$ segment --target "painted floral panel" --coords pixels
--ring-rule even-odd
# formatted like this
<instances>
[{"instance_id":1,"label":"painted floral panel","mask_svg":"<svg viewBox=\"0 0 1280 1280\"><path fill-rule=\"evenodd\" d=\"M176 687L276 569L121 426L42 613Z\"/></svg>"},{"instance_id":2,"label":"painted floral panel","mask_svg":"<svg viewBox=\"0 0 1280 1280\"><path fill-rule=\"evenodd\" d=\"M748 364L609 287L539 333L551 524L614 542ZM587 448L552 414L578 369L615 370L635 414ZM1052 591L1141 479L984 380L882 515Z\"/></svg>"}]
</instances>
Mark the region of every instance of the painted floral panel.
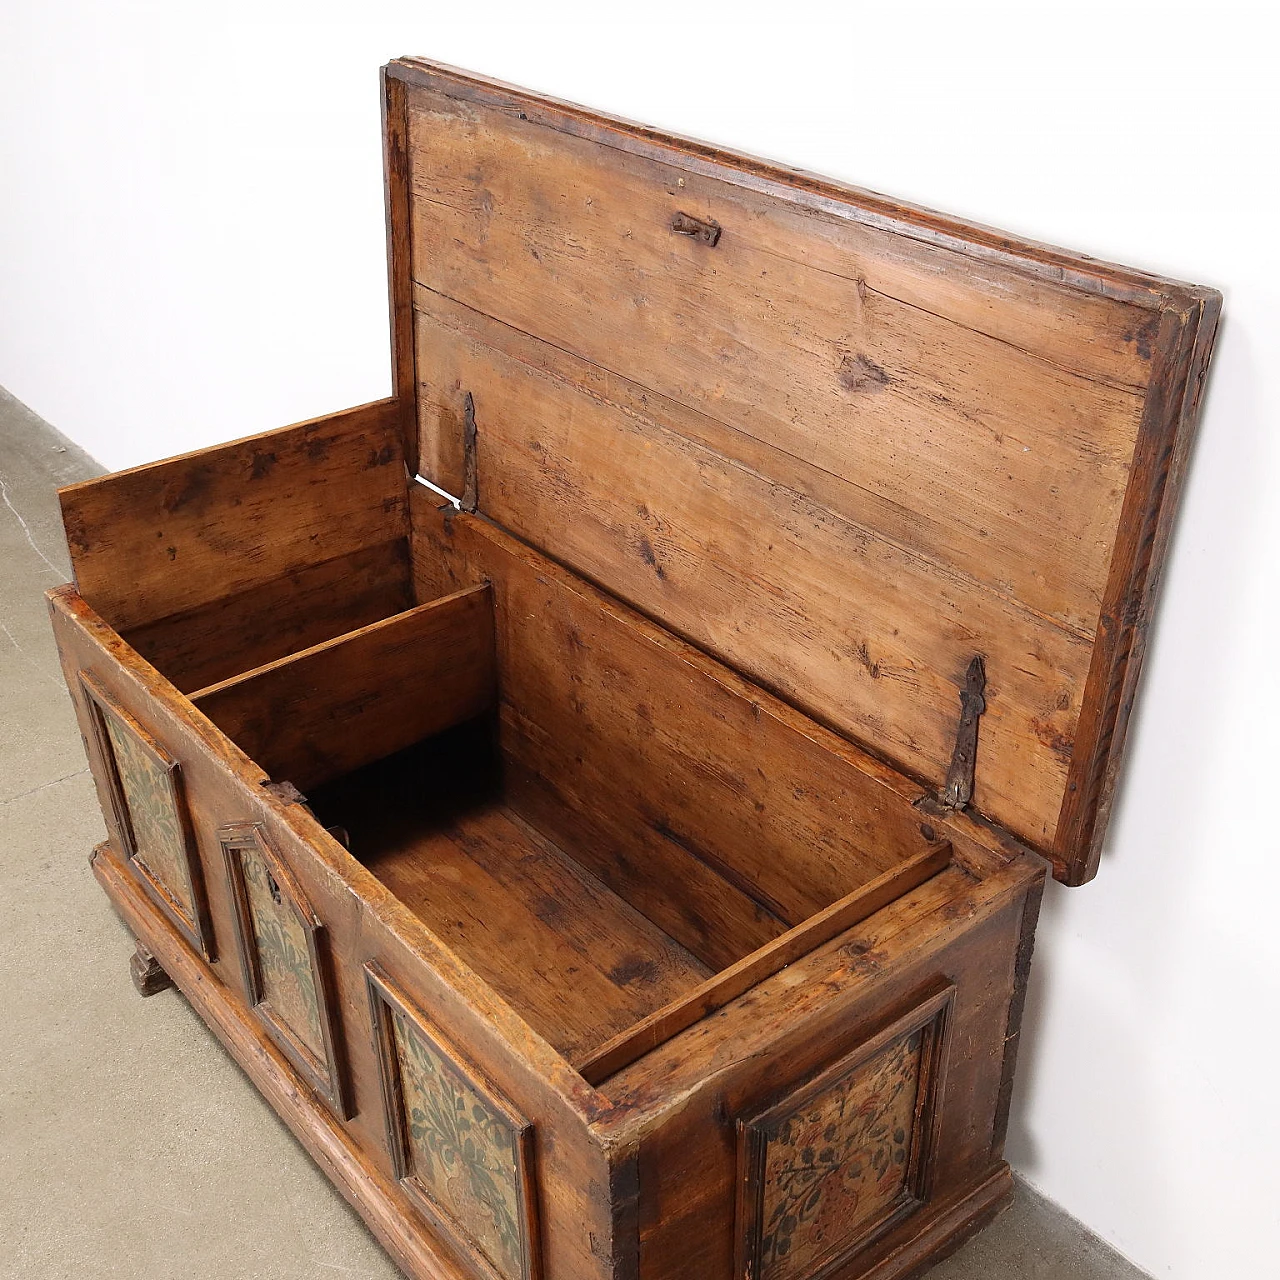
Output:
<instances>
[{"instance_id":1,"label":"painted floral panel","mask_svg":"<svg viewBox=\"0 0 1280 1280\"><path fill-rule=\"evenodd\" d=\"M327 1062L315 974L308 944L307 930L289 900L281 891L263 858L253 847L240 849L239 858L254 935L263 999L277 1019L286 1025L320 1063Z\"/></svg>"},{"instance_id":2,"label":"painted floral panel","mask_svg":"<svg viewBox=\"0 0 1280 1280\"><path fill-rule=\"evenodd\" d=\"M398 1012L394 1016L394 1031L412 1164L411 1173L431 1200L486 1256L500 1275L515 1280L521 1278L523 1224L520 1201L520 1175L517 1133L486 1096L460 1074L438 1050Z\"/></svg>"},{"instance_id":3,"label":"painted floral panel","mask_svg":"<svg viewBox=\"0 0 1280 1280\"><path fill-rule=\"evenodd\" d=\"M133 857L147 869L191 922L196 918L184 826L177 809L170 771L149 752L136 735L115 715L103 707L102 712L128 813L134 841Z\"/></svg>"},{"instance_id":4,"label":"painted floral panel","mask_svg":"<svg viewBox=\"0 0 1280 1280\"><path fill-rule=\"evenodd\" d=\"M906 1189L921 1068L923 1031L893 1045L786 1114L772 1117L764 1131L763 1226L759 1271L760 1280L798 1280L850 1242L892 1207Z\"/></svg>"}]
</instances>

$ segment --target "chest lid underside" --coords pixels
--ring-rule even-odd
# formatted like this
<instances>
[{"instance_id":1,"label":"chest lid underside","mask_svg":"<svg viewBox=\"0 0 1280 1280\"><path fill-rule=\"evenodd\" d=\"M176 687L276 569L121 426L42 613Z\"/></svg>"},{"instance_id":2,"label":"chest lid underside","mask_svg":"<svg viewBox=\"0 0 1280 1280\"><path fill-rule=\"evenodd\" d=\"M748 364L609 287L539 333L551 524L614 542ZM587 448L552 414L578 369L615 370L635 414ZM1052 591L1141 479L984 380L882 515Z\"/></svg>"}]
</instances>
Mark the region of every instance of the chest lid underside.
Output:
<instances>
[{"instance_id":1,"label":"chest lid underside","mask_svg":"<svg viewBox=\"0 0 1280 1280\"><path fill-rule=\"evenodd\" d=\"M961 692L973 657L983 657L987 677L971 807L1051 857L1060 880L1081 884L1095 873L1155 589L1220 309L1220 295L1012 238L853 188L655 131L415 58L386 69L388 195L397 393L417 414L405 431L423 477L920 781L941 790L952 759Z\"/></svg>"}]
</instances>

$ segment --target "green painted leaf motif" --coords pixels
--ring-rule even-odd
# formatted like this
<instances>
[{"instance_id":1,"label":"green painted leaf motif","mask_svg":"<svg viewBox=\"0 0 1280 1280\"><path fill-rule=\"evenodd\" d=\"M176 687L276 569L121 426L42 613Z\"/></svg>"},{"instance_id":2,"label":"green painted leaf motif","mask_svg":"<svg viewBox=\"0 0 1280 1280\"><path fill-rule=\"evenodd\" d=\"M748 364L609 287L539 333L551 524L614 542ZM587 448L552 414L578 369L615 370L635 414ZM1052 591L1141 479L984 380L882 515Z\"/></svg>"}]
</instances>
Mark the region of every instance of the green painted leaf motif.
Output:
<instances>
[{"instance_id":1,"label":"green painted leaf motif","mask_svg":"<svg viewBox=\"0 0 1280 1280\"><path fill-rule=\"evenodd\" d=\"M819 1260L894 1203L904 1189L919 1079L922 1036L918 1032L842 1078L809 1104L777 1121L765 1136L764 1225L760 1262L760 1280L787 1280L807 1274Z\"/></svg>"},{"instance_id":2,"label":"green painted leaf motif","mask_svg":"<svg viewBox=\"0 0 1280 1280\"><path fill-rule=\"evenodd\" d=\"M285 1023L319 1061L324 1062L326 1057L316 983L305 927L288 900L274 880L264 860L253 849L242 849L239 855L258 957L264 999L276 1016Z\"/></svg>"},{"instance_id":3,"label":"green painted leaf motif","mask_svg":"<svg viewBox=\"0 0 1280 1280\"><path fill-rule=\"evenodd\" d=\"M516 1156L516 1133L480 1091L462 1076L398 1012L394 1018L395 1040L412 1154L413 1173L434 1202L480 1247L502 1276L517 1280L521 1274L520 1176Z\"/></svg>"},{"instance_id":4,"label":"green painted leaf motif","mask_svg":"<svg viewBox=\"0 0 1280 1280\"><path fill-rule=\"evenodd\" d=\"M104 707L103 716L133 832L135 846L134 857L156 878L190 921L196 917L182 823L175 804L169 772L150 755L131 730Z\"/></svg>"}]
</instances>

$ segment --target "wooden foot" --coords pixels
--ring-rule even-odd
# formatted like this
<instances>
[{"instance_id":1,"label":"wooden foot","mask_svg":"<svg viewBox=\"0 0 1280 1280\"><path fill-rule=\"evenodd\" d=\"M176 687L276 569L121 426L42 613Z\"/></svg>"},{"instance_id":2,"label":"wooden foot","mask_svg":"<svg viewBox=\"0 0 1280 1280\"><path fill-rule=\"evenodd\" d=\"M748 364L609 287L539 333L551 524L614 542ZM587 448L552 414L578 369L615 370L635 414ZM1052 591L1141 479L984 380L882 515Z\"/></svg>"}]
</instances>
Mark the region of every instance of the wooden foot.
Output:
<instances>
[{"instance_id":1,"label":"wooden foot","mask_svg":"<svg viewBox=\"0 0 1280 1280\"><path fill-rule=\"evenodd\" d=\"M144 998L152 996L173 986L173 982L160 964L141 941L137 941L135 953L130 962L130 974L135 987Z\"/></svg>"}]
</instances>

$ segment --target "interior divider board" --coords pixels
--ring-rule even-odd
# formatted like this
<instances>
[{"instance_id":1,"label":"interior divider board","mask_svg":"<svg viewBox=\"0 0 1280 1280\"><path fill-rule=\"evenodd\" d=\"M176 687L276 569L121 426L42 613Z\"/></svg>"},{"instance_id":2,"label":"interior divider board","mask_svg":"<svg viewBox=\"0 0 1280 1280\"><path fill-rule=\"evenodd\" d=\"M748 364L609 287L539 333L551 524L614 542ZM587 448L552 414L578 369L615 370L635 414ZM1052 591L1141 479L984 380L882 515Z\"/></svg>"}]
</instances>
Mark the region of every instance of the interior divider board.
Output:
<instances>
[{"instance_id":1,"label":"interior divider board","mask_svg":"<svg viewBox=\"0 0 1280 1280\"><path fill-rule=\"evenodd\" d=\"M448 575L456 586L488 578L493 583L502 687L501 744L509 765L508 784L515 807L621 896L712 967L723 968L918 851L920 818L911 805L921 791L764 691L482 520L442 515L423 499L414 498L415 556L429 575ZM662 890L680 883L678 896Z\"/></svg>"},{"instance_id":2,"label":"interior divider board","mask_svg":"<svg viewBox=\"0 0 1280 1280\"><path fill-rule=\"evenodd\" d=\"M807 920L615 1037L574 1064L593 1087L636 1060L797 960L907 894L947 868L952 862L952 848L947 841L931 846Z\"/></svg>"},{"instance_id":3,"label":"interior divider board","mask_svg":"<svg viewBox=\"0 0 1280 1280\"><path fill-rule=\"evenodd\" d=\"M189 611L327 561L408 535L406 479L395 401L387 399L227 444L62 488L59 493L77 587L87 602L119 632L128 632L160 618Z\"/></svg>"},{"instance_id":4,"label":"interior divider board","mask_svg":"<svg viewBox=\"0 0 1280 1280\"><path fill-rule=\"evenodd\" d=\"M287 780L305 791L477 715L492 706L496 695L492 595L487 585L478 584L195 692L190 700L276 781Z\"/></svg>"},{"instance_id":5,"label":"interior divider board","mask_svg":"<svg viewBox=\"0 0 1280 1280\"><path fill-rule=\"evenodd\" d=\"M124 638L184 694L202 688L400 612L415 605L407 538L400 537L326 560L178 614L166 616L124 633Z\"/></svg>"}]
</instances>

